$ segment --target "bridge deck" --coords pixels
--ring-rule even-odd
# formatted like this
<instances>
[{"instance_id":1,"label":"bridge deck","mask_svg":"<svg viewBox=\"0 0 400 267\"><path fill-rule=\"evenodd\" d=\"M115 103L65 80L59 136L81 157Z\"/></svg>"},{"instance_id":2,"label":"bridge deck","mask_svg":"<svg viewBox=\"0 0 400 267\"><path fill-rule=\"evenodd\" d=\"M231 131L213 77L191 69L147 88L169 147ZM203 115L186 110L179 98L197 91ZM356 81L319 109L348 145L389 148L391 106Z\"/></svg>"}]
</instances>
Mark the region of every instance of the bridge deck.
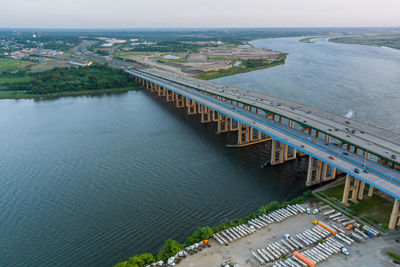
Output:
<instances>
[{"instance_id":1,"label":"bridge deck","mask_svg":"<svg viewBox=\"0 0 400 267\"><path fill-rule=\"evenodd\" d=\"M268 96L264 94L220 84L213 82L201 80L164 71L152 68L140 70L148 74L163 78L170 81L206 92L225 97L273 113L286 117L286 118L305 125L321 132L332 136L347 143L367 151L379 157L396 164L400 165L400 135L372 126L334 114L311 107L275 97ZM392 155L396 155L396 159L392 159ZM355 129L355 133L350 132Z\"/></svg>"},{"instance_id":2,"label":"bridge deck","mask_svg":"<svg viewBox=\"0 0 400 267\"><path fill-rule=\"evenodd\" d=\"M394 170L377 163L369 162L367 167L368 173L361 172L357 173L353 172L355 168L363 169L364 158L356 154L350 153L347 157L342 154L345 150L338 146L331 144L326 145L324 141L283 124L277 122L255 113L233 105L229 103L204 94L193 88L150 74L135 70L127 71L136 76L152 82L186 97L215 110L240 122L250 126L268 135L277 140L287 144L347 173L377 188L400 200L400 173ZM334 156L334 159L330 159L329 156Z\"/></svg>"}]
</instances>

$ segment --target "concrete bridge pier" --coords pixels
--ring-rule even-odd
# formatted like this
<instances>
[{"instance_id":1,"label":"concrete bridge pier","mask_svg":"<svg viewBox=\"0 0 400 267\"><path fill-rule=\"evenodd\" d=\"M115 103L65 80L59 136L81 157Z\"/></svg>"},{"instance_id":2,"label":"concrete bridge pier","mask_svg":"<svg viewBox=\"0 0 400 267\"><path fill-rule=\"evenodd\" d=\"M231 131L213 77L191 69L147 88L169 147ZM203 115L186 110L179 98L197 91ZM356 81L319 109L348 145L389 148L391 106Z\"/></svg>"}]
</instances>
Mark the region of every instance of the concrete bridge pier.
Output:
<instances>
[{"instance_id":1,"label":"concrete bridge pier","mask_svg":"<svg viewBox=\"0 0 400 267\"><path fill-rule=\"evenodd\" d=\"M226 116L220 113L218 115L218 127L217 134L227 132L229 131L229 118Z\"/></svg>"},{"instance_id":2,"label":"concrete bridge pier","mask_svg":"<svg viewBox=\"0 0 400 267\"><path fill-rule=\"evenodd\" d=\"M170 90L166 90L166 102L174 102L175 100L175 92Z\"/></svg>"},{"instance_id":3,"label":"concrete bridge pier","mask_svg":"<svg viewBox=\"0 0 400 267\"><path fill-rule=\"evenodd\" d=\"M282 143L276 140L272 140L272 147L271 156L271 160L270 164L273 165L275 165L280 164L284 162L284 153L285 145Z\"/></svg>"},{"instance_id":4,"label":"concrete bridge pier","mask_svg":"<svg viewBox=\"0 0 400 267\"><path fill-rule=\"evenodd\" d=\"M166 95L166 89L164 87L158 86L158 97L165 97Z\"/></svg>"},{"instance_id":5,"label":"concrete bridge pier","mask_svg":"<svg viewBox=\"0 0 400 267\"><path fill-rule=\"evenodd\" d=\"M240 123L235 120L231 118L229 118L229 131L239 131L239 127Z\"/></svg>"},{"instance_id":6,"label":"concrete bridge pier","mask_svg":"<svg viewBox=\"0 0 400 267\"><path fill-rule=\"evenodd\" d=\"M217 111L213 110L212 111L211 116L212 122L218 122L219 118L219 113Z\"/></svg>"},{"instance_id":7,"label":"concrete bridge pier","mask_svg":"<svg viewBox=\"0 0 400 267\"><path fill-rule=\"evenodd\" d=\"M177 94L175 94L176 109L177 108L184 108L185 106L185 97L181 95Z\"/></svg>"},{"instance_id":8,"label":"concrete bridge pier","mask_svg":"<svg viewBox=\"0 0 400 267\"><path fill-rule=\"evenodd\" d=\"M187 112L188 115L196 115L197 113L197 102L194 101L188 98L186 98L186 102Z\"/></svg>"},{"instance_id":9,"label":"concrete bridge pier","mask_svg":"<svg viewBox=\"0 0 400 267\"><path fill-rule=\"evenodd\" d=\"M210 110L207 106L201 105L199 107L199 112L201 115L201 123L207 123L211 122L211 108Z\"/></svg>"},{"instance_id":10,"label":"concrete bridge pier","mask_svg":"<svg viewBox=\"0 0 400 267\"><path fill-rule=\"evenodd\" d=\"M358 203L357 197L358 195L360 180L347 174L346 177L345 185L342 199L341 203L345 205L345 206L349 206L348 199L349 201L349 193L352 192L350 200L354 203Z\"/></svg>"},{"instance_id":11,"label":"concrete bridge pier","mask_svg":"<svg viewBox=\"0 0 400 267\"><path fill-rule=\"evenodd\" d=\"M290 146L285 144L284 147L284 159L285 161L292 160L297 158L297 150L294 148Z\"/></svg>"},{"instance_id":12,"label":"concrete bridge pier","mask_svg":"<svg viewBox=\"0 0 400 267\"><path fill-rule=\"evenodd\" d=\"M250 141L250 127L247 125L240 123L238 123L238 145L243 145L241 144L249 143Z\"/></svg>"},{"instance_id":13,"label":"concrete bridge pier","mask_svg":"<svg viewBox=\"0 0 400 267\"><path fill-rule=\"evenodd\" d=\"M388 227L389 231L390 230L394 231L397 223L397 226L400 226L400 222L398 219L400 216L400 201L397 199L395 199L391 215Z\"/></svg>"},{"instance_id":14,"label":"concrete bridge pier","mask_svg":"<svg viewBox=\"0 0 400 267\"><path fill-rule=\"evenodd\" d=\"M322 166L321 161L311 156L309 156L309 160L308 169L307 175L306 186L311 186L317 184L319 184L321 181L321 172Z\"/></svg>"}]
</instances>

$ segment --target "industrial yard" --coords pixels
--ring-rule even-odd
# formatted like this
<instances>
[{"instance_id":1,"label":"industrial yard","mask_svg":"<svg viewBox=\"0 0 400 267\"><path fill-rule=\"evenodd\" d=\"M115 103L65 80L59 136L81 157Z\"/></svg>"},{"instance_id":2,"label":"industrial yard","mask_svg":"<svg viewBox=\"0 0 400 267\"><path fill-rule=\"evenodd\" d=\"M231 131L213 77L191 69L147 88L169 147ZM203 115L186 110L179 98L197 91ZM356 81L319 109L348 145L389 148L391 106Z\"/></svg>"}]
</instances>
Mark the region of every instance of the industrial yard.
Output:
<instances>
[{"instance_id":1,"label":"industrial yard","mask_svg":"<svg viewBox=\"0 0 400 267\"><path fill-rule=\"evenodd\" d=\"M279 52L266 49L257 48L250 45L219 45L221 46L206 47L200 48L198 53L190 53L180 52L172 53L149 52L145 53L139 52L123 52L115 54L117 57L127 59L157 67L180 74L197 75L206 72L232 68L241 66L247 60L257 59L266 60L271 63L280 58L284 53Z\"/></svg>"},{"instance_id":2,"label":"industrial yard","mask_svg":"<svg viewBox=\"0 0 400 267\"><path fill-rule=\"evenodd\" d=\"M211 246L193 255L189 256L180 262L179 266L191 267L200 266L313 266L313 264L320 266L393 266L390 259L385 255L388 251L399 253L399 249L394 241L394 237L383 237L376 233L375 229L366 227L355 230L357 225L348 218L317 201L312 201L301 205L304 210L302 212L294 206L274 212L252 221L245 225L233 229L223 231L216 235L208 242ZM293 255L298 252L311 261L306 263ZM343 247L347 249L349 256L342 252ZM349 223L355 228L346 229ZM338 234L334 236L330 231L334 231ZM318 213L312 214L317 207ZM313 223L320 222L322 227ZM309 208L310 215L305 210ZM287 218L282 217L286 214Z\"/></svg>"}]
</instances>

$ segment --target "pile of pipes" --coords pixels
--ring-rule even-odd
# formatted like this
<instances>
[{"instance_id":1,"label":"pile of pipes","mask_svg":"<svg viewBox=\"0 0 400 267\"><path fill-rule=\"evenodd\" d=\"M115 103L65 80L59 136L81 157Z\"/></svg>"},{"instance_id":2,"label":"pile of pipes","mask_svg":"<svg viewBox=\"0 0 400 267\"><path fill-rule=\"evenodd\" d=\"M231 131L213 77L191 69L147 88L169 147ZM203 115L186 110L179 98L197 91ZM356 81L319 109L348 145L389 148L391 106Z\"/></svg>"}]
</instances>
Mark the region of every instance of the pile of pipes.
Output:
<instances>
[{"instance_id":1,"label":"pile of pipes","mask_svg":"<svg viewBox=\"0 0 400 267\"><path fill-rule=\"evenodd\" d=\"M223 245L248 235L256 231L254 227L246 225L247 224L243 224L238 226L232 227L230 228L220 232L213 235L214 239L216 239L219 244Z\"/></svg>"},{"instance_id":2,"label":"pile of pipes","mask_svg":"<svg viewBox=\"0 0 400 267\"><path fill-rule=\"evenodd\" d=\"M331 256L340 252L343 247L343 245L332 237L328 237L323 243L318 243L315 247L299 252L295 251L294 256L302 262L301 265L289 264L285 262L287 265L282 265L276 264L273 266L309 266L313 264L312 263L316 264L326 260Z\"/></svg>"},{"instance_id":3,"label":"pile of pipes","mask_svg":"<svg viewBox=\"0 0 400 267\"><path fill-rule=\"evenodd\" d=\"M228 243L241 238L250 234L256 231L256 229L260 229L268 225L276 222L280 222L288 218L297 214L306 212L306 210L301 206L297 204L292 205L287 205L287 207L271 212L272 213L262 215L257 218L249 220L246 225L244 224L230 228L220 232L213 235L214 239L216 239L219 244L223 245L223 244L227 245Z\"/></svg>"},{"instance_id":4,"label":"pile of pipes","mask_svg":"<svg viewBox=\"0 0 400 267\"><path fill-rule=\"evenodd\" d=\"M294 251L303 249L312 245L328 237L331 233L325 229L318 225L315 225L311 230L307 230L302 233L296 235L296 238L287 234L284 235L285 238L272 244L268 245L265 248L257 249L257 251L252 253L257 259L261 264L273 262L280 259L290 253ZM290 264L287 265L291 266Z\"/></svg>"},{"instance_id":5,"label":"pile of pipes","mask_svg":"<svg viewBox=\"0 0 400 267\"><path fill-rule=\"evenodd\" d=\"M187 247L177 253L176 255L169 258L168 257L167 264L169 266L174 266L180 262L189 255L192 255L199 252L203 250L206 246L203 241L200 242L195 244ZM151 266L163 266L163 262L162 261L161 262L153 263L157 265L150 265ZM157 264L161 263L162 264L158 265Z\"/></svg>"},{"instance_id":6,"label":"pile of pipes","mask_svg":"<svg viewBox=\"0 0 400 267\"><path fill-rule=\"evenodd\" d=\"M311 230L307 230L302 233L296 235L296 237L302 241L307 247L312 245L323 239L327 238L331 233L327 230L318 225L315 225Z\"/></svg>"}]
</instances>

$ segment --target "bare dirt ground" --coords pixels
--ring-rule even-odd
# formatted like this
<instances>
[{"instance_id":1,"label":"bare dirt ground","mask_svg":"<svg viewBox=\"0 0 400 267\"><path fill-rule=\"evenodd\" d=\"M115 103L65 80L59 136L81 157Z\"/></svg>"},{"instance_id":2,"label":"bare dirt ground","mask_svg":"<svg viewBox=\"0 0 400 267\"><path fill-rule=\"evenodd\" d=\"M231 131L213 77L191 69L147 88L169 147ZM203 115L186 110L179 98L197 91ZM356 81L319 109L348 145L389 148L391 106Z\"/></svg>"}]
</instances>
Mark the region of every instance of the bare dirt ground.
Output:
<instances>
[{"instance_id":1,"label":"bare dirt ground","mask_svg":"<svg viewBox=\"0 0 400 267\"><path fill-rule=\"evenodd\" d=\"M250 266L261 266L251 253L257 249L266 247L266 245L282 239L284 234L288 233L292 235L302 232L313 227L312 220L319 220L326 221L322 214L313 215L311 214L299 214L289 218L282 222L269 225L244 238L232 242L227 246L220 245L214 240L210 240L211 247L204 250L183 260L178 266L183 267L201 267L205 266L214 267L221 266L221 263L228 261L237 264L241 267ZM333 267L340 266L393 266L390 260L386 255L386 250L400 250L396 245L392 238L379 237L374 239L370 239L361 243L356 243L349 247L350 255L346 256L341 253L334 255L324 262L317 265L319 266ZM304 207L319 205L316 202L302 205Z\"/></svg>"},{"instance_id":2,"label":"bare dirt ground","mask_svg":"<svg viewBox=\"0 0 400 267\"><path fill-rule=\"evenodd\" d=\"M248 59L269 59L273 60L279 57L283 53L266 49L256 48L250 45L239 45L237 46L229 46L207 47L201 48L198 53L161 53L155 52L150 55L141 53L124 53L123 57L127 59L134 60L138 62L171 71L175 73L193 75L208 71L231 68L235 62ZM178 57L179 59L170 60L162 58L167 54Z\"/></svg>"}]
</instances>

